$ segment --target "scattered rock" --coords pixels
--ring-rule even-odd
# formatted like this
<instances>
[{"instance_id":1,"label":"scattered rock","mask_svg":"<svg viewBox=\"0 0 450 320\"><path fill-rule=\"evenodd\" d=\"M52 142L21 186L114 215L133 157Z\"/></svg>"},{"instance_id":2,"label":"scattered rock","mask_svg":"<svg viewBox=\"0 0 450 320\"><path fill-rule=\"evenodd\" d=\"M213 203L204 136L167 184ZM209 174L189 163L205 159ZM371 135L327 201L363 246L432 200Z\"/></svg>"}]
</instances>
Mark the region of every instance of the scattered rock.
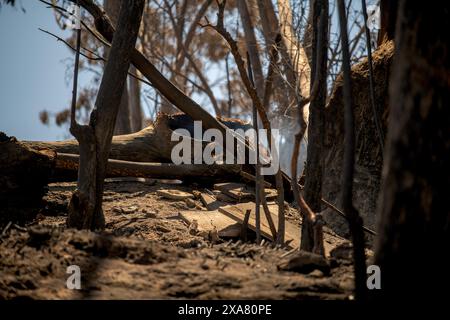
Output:
<instances>
[{"instance_id":1,"label":"scattered rock","mask_svg":"<svg viewBox=\"0 0 450 320\"><path fill-rule=\"evenodd\" d=\"M70 198L71 197L64 194L52 195L51 198L48 194L42 198L45 206L43 210L40 211L43 215L48 216L58 216L67 214L68 207Z\"/></svg>"},{"instance_id":2,"label":"scattered rock","mask_svg":"<svg viewBox=\"0 0 450 320\"><path fill-rule=\"evenodd\" d=\"M195 201L190 198L187 198L184 200L186 204L189 208L196 208L197 206L195 202Z\"/></svg>"},{"instance_id":3,"label":"scattered rock","mask_svg":"<svg viewBox=\"0 0 450 320\"><path fill-rule=\"evenodd\" d=\"M285 259L280 262L277 266L279 270L297 272L306 274L311 272L317 269L327 275L330 273L330 266L327 260L323 257L319 255L312 253L304 251L300 251L295 254L291 255Z\"/></svg>"},{"instance_id":4,"label":"scattered rock","mask_svg":"<svg viewBox=\"0 0 450 320\"><path fill-rule=\"evenodd\" d=\"M330 256L338 260L352 260L353 258L353 246L351 242L344 242L336 247L330 251Z\"/></svg>"},{"instance_id":5,"label":"scattered rock","mask_svg":"<svg viewBox=\"0 0 450 320\"><path fill-rule=\"evenodd\" d=\"M116 207L112 207L111 210L114 214L120 214L122 213L122 209L118 207L114 206Z\"/></svg>"},{"instance_id":6,"label":"scattered rock","mask_svg":"<svg viewBox=\"0 0 450 320\"><path fill-rule=\"evenodd\" d=\"M181 242L178 245L179 247L187 249L190 248L199 248L203 246L204 246L205 243L200 238L198 239L192 239L187 241Z\"/></svg>"},{"instance_id":7,"label":"scattered rock","mask_svg":"<svg viewBox=\"0 0 450 320\"><path fill-rule=\"evenodd\" d=\"M175 201L177 202L172 202L171 205L173 207L180 210L187 210L189 209L185 202L183 201Z\"/></svg>"},{"instance_id":8,"label":"scattered rock","mask_svg":"<svg viewBox=\"0 0 450 320\"><path fill-rule=\"evenodd\" d=\"M142 208L141 212L148 218L156 218L157 216L156 212L148 210L149 209L143 208Z\"/></svg>"},{"instance_id":9,"label":"scattered rock","mask_svg":"<svg viewBox=\"0 0 450 320\"><path fill-rule=\"evenodd\" d=\"M41 225L35 225L37 226L33 226L28 229L29 237L27 243L29 246L37 248L41 247L41 245L45 244L51 239L53 231L53 229L48 228Z\"/></svg>"},{"instance_id":10,"label":"scattered rock","mask_svg":"<svg viewBox=\"0 0 450 320\"><path fill-rule=\"evenodd\" d=\"M135 213L138 209L138 207L136 206L129 206L131 207L122 208L122 213L126 214L130 214Z\"/></svg>"},{"instance_id":11,"label":"scattered rock","mask_svg":"<svg viewBox=\"0 0 450 320\"><path fill-rule=\"evenodd\" d=\"M313 270L313 271L309 273L309 277L310 276L317 278L321 278L324 277L324 273L321 271L317 269Z\"/></svg>"},{"instance_id":12,"label":"scattered rock","mask_svg":"<svg viewBox=\"0 0 450 320\"><path fill-rule=\"evenodd\" d=\"M168 228L162 225L159 225L159 224L155 226L155 230L156 230L163 233L168 233L172 231Z\"/></svg>"}]
</instances>

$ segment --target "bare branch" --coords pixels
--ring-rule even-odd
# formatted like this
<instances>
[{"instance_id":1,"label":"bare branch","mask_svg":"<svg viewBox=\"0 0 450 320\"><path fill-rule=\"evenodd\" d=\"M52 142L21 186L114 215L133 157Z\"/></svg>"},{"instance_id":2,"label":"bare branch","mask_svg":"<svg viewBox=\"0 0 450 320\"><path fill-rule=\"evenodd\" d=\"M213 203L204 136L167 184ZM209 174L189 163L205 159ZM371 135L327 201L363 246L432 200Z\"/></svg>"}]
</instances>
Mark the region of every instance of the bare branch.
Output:
<instances>
[{"instance_id":1,"label":"bare branch","mask_svg":"<svg viewBox=\"0 0 450 320\"><path fill-rule=\"evenodd\" d=\"M77 35L76 41L75 58L74 73L73 82L72 97L71 108L70 127L70 131L76 138L80 133L79 126L76 120L76 111L77 89L78 80L79 62L80 55L81 39L81 25L76 31L76 37ZM76 6L79 6L78 1Z\"/></svg>"},{"instance_id":2,"label":"bare branch","mask_svg":"<svg viewBox=\"0 0 450 320\"><path fill-rule=\"evenodd\" d=\"M93 51L87 48L83 47L80 48L82 49L93 55L94 57L86 55L86 54L80 51L80 55L86 58L87 59L95 61L100 61L107 62L107 59L100 56L100 55ZM76 51L76 48L73 48L67 41L56 35L46 30L39 28L37 28L41 31L54 37L59 41L63 42L66 46L70 48L71 50ZM146 84L151 87L153 87L153 85L148 81L128 71L128 75Z\"/></svg>"}]
</instances>

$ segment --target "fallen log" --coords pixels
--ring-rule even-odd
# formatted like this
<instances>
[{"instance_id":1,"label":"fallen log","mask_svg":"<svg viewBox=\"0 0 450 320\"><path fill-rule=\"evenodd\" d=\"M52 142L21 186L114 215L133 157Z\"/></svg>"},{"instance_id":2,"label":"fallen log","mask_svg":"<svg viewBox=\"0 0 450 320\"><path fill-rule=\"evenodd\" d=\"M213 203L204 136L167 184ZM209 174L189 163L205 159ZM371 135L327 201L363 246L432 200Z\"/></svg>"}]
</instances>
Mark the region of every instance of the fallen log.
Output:
<instances>
[{"instance_id":1,"label":"fallen log","mask_svg":"<svg viewBox=\"0 0 450 320\"><path fill-rule=\"evenodd\" d=\"M154 124L147 127L135 133L124 135L113 136L109 158L113 159L138 162L172 162L171 157L172 148L180 142L178 141L171 141L171 136L174 130L179 129L186 129L194 138L194 123L192 118L184 114L169 115L160 113L157 118ZM50 149L58 153L73 154L79 154L78 143L75 139L70 140L46 142L40 141L21 141L26 145L36 150ZM237 119L221 120L226 126L232 129L240 129L247 130L252 126ZM195 140L191 138L192 143Z\"/></svg>"},{"instance_id":2,"label":"fallen log","mask_svg":"<svg viewBox=\"0 0 450 320\"><path fill-rule=\"evenodd\" d=\"M194 122L190 116L183 114L168 115L160 113L154 124L147 127L136 133L124 135L114 136L112 141L110 154L109 167L106 177L130 176L188 180L192 180L197 177L204 181L216 182L233 180L239 182L242 169L252 173L250 166L243 167L239 165L194 165L184 164L176 166L172 164L171 155L172 150L180 141L171 141L172 132L177 129L186 129L194 138ZM78 167L78 158L74 157L79 153L77 140L66 140L64 141L45 142L39 141L22 141L24 145L36 150L53 150L58 154L56 168L51 180L58 181L77 180L76 171ZM231 129L239 129L248 130L252 126L237 119L220 120L225 125ZM188 138L193 145L194 139ZM119 162L113 160L121 160L126 162ZM204 141L203 146L209 143ZM202 127L203 131L207 129Z\"/></svg>"},{"instance_id":3,"label":"fallen log","mask_svg":"<svg viewBox=\"0 0 450 320\"><path fill-rule=\"evenodd\" d=\"M179 179L185 181L191 181L199 179L199 182L217 182L241 179L240 173L242 169L240 165L226 165L186 164L176 165L172 163L171 156L172 148L180 141L171 141L172 132L176 129L185 129L194 137L194 128L192 118L184 114L169 115L159 114L154 124L136 133L125 135L114 136L112 142L108 165L107 177L125 177L123 176L162 178L167 179ZM39 141L21 141L20 144L28 148L44 152L52 151L56 152L55 163L49 178L52 182L77 180L78 160L79 149L77 140L66 140L64 141L45 142ZM237 119L221 120L226 125L233 129L240 128L246 130L251 126ZM186 137L193 143L194 139ZM208 142L203 142L204 147Z\"/></svg>"},{"instance_id":4,"label":"fallen log","mask_svg":"<svg viewBox=\"0 0 450 320\"><path fill-rule=\"evenodd\" d=\"M114 136L112 142L109 158L121 160L141 162L171 162L170 157L172 148L179 142L176 141L172 142L170 138L172 133L170 126L176 128L177 117L160 114L154 124L147 127L133 134ZM74 139L70 140L48 142L36 141L23 141L24 144L36 150L50 149L58 153L75 154L79 154L79 149L78 142Z\"/></svg>"},{"instance_id":5,"label":"fallen log","mask_svg":"<svg viewBox=\"0 0 450 320\"><path fill-rule=\"evenodd\" d=\"M240 177L241 165L225 164L221 165L217 164L208 165L204 164L183 164L177 165L170 163L159 163L137 162L109 159L108 162L106 174L107 177L137 177L186 180L187 179L198 179L201 181L227 181L234 178L238 179ZM65 181L71 178L76 178L78 168L79 156L74 154L57 153L55 169L52 177L52 181Z\"/></svg>"},{"instance_id":6,"label":"fallen log","mask_svg":"<svg viewBox=\"0 0 450 320\"><path fill-rule=\"evenodd\" d=\"M180 141L171 141L171 136L174 130L179 129L184 129L188 131L191 137L194 137L194 121L189 115L183 114L167 115L160 112L154 124L147 127L136 133L124 135L114 136L112 140L109 158L112 159L136 162L165 163L172 163L171 154L172 150ZM58 153L71 154L79 154L78 143L75 139L62 141L45 142L41 141L22 141L23 144L36 150L52 150ZM252 126L238 119L219 119L219 121L229 128L234 130L238 129L249 130ZM253 165L243 165L241 169L241 179L243 174L245 180L254 180L254 169ZM290 188L285 185L285 195L288 202L291 198ZM268 186L271 182L274 186L274 176L267 176ZM289 179L285 176L285 183L289 184ZM209 142L203 141L203 147ZM195 139L189 138L193 144ZM203 127L203 132L209 128Z\"/></svg>"}]
</instances>

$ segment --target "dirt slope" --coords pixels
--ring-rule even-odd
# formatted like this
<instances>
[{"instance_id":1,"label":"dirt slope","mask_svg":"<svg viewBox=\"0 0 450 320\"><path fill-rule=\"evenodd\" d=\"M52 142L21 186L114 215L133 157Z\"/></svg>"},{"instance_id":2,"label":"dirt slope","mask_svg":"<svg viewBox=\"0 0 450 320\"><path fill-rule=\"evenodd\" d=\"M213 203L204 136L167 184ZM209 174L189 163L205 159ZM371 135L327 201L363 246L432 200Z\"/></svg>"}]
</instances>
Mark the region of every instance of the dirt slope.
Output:
<instances>
[{"instance_id":1,"label":"dirt slope","mask_svg":"<svg viewBox=\"0 0 450 320\"><path fill-rule=\"evenodd\" d=\"M365 225L372 229L376 229L376 207L380 185L383 160L370 100L368 63L366 59L352 67L352 92L355 120L356 156L353 195L354 204L363 218ZM337 79L328 103L326 107L325 118L325 136L323 186L322 194L325 199L340 207L341 195L342 162L344 151L344 110L342 97L343 83L342 74ZM389 77L394 54L394 42L386 42L373 53L373 62L375 86L375 100L378 114L385 137L389 112L388 99ZM327 208L324 213L324 217L329 226L340 235L349 236L347 221Z\"/></svg>"}]
</instances>

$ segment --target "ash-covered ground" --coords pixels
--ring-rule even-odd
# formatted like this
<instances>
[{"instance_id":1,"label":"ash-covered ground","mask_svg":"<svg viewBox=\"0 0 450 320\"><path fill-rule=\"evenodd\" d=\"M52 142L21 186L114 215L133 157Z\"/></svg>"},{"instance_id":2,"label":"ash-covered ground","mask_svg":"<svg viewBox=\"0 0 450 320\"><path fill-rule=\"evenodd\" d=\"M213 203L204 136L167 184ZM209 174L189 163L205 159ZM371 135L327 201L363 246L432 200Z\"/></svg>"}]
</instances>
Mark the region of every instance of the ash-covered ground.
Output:
<instances>
[{"instance_id":1,"label":"ash-covered ground","mask_svg":"<svg viewBox=\"0 0 450 320\"><path fill-rule=\"evenodd\" d=\"M12 224L0 231L0 298L5 299L29 298L34 299L234 299L350 299L353 287L353 275L347 242L343 239L333 244L338 247L333 256L317 261L308 257L300 257L302 268L290 260L297 254L287 249L272 246L268 241L262 247L251 242L244 243L236 239L221 239L215 243L191 232L187 223L178 217L179 210L202 209L202 204L198 199L187 202L164 199L156 194L157 190L168 188L192 192L196 186L168 185L160 181L133 181L109 180L105 186L103 207L106 220L106 229L102 232L91 232L66 229L67 205L76 183L64 183L50 184L45 200L46 204L35 219L23 227ZM81 271L81 290L68 289L66 283L71 274L66 273L69 265L78 265ZM300 227L300 219L296 209L289 207L286 219ZM336 240L336 235L326 228L325 241Z\"/></svg>"}]
</instances>

